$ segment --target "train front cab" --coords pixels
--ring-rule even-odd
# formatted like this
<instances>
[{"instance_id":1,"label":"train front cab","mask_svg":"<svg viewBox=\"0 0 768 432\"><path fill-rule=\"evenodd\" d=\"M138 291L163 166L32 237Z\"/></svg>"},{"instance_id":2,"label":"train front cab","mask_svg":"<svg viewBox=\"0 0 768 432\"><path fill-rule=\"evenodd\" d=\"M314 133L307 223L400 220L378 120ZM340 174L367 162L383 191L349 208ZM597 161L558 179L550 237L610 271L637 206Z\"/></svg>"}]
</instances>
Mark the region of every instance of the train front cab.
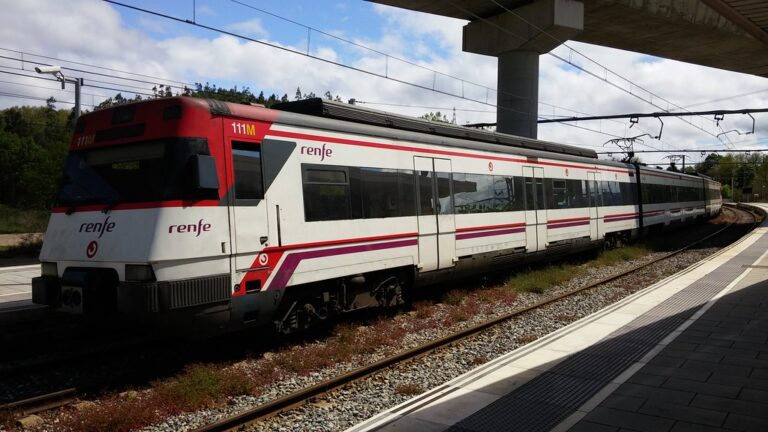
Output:
<instances>
[{"instance_id":1,"label":"train front cab","mask_svg":"<svg viewBox=\"0 0 768 432\"><path fill-rule=\"evenodd\" d=\"M144 321L180 319L179 323L188 322L190 316L213 320L218 327L228 324L233 290L232 268L234 235L230 228L233 213L230 202L232 194L231 155L224 144L220 117L211 116L211 109L205 101L188 98L172 98L118 107L81 116L68 156L63 184L49 222L41 252L42 274L33 280L33 302L48 305L59 311L90 317L120 317ZM250 224L262 224L261 220L251 219Z\"/></svg>"}]
</instances>

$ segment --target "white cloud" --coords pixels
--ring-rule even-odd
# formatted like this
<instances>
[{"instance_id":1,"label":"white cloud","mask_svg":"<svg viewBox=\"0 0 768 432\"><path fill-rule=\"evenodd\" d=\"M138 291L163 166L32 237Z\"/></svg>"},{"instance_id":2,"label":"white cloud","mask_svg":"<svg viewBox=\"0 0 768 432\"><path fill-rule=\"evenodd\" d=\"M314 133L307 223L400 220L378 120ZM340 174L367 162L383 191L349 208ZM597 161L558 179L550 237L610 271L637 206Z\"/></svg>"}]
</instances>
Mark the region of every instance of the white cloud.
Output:
<instances>
[{"instance_id":1,"label":"white cloud","mask_svg":"<svg viewBox=\"0 0 768 432\"><path fill-rule=\"evenodd\" d=\"M261 20L257 18L232 24L226 26L227 30L250 37L257 38L266 38L269 34L262 24Z\"/></svg>"},{"instance_id":2,"label":"white cloud","mask_svg":"<svg viewBox=\"0 0 768 432\"><path fill-rule=\"evenodd\" d=\"M114 7L97 0L74 0L66 3L49 0L6 2L0 21L0 46L69 60L187 82L230 83L293 97L296 88L322 95L326 90L345 98L405 105L415 107L371 106L413 115L439 110L450 113L455 106L459 123L495 121L495 114L475 111L494 111L491 107L373 76L382 75L446 92L453 92L494 104L496 94L482 86L496 88L496 58L461 52L461 20L432 16L373 4L370 9L381 18L380 36L365 38L350 36L358 43L413 63L409 64L373 52L349 46L326 38L313 38L312 55L371 72L366 74L260 44L213 33L201 36L186 30L192 28L168 24L165 37L148 35L128 25ZM768 80L630 53L572 42L568 44L621 75L682 106L695 105L695 109L764 107L767 93L753 93L768 89ZM590 114L610 114L659 110L595 78L577 70L548 55L541 55L539 101ZM715 139L676 119L665 119L663 143L648 139L646 143L658 148L679 148L702 145L722 148ZM538 137L549 140L599 147L611 137L564 125L541 125ZM656 135L659 123L654 119L644 119L630 130L626 121L591 122L583 126L622 136L647 132ZM53 87L49 90L0 84L0 90L70 100L71 94L60 94L55 84L32 79L24 83ZM228 26L232 31L266 39L272 34L259 19L246 19ZM729 134L740 145L750 145L768 133L768 115L757 116L758 136ZM95 88L99 81L115 81L111 78L87 75L83 93L110 96L114 91ZM721 123L726 130L738 128L741 132L751 129L751 120L745 116L729 116ZM539 114L576 115L570 112L541 105ZM699 103L747 93L755 94L709 104ZM155 80L145 84L125 80L119 84L151 88ZM273 39L273 44L304 52L306 46L291 46ZM0 96L1 107L17 104L21 101ZM21 61L2 60L0 66L19 68ZM598 74L602 69L585 61L578 62ZM710 121L695 119L717 134ZM83 101L99 103L99 96L87 96ZM565 57L571 57L563 47L555 51ZM342 27L331 32L337 35L347 34ZM448 76L480 84L476 87ZM91 69L69 64L68 69ZM5 81L15 80L8 75L0 74ZM5 55L18 58L18 54L1 52ZM632 93L642 93L636 86Z\"/></svg>"}]
</instances>

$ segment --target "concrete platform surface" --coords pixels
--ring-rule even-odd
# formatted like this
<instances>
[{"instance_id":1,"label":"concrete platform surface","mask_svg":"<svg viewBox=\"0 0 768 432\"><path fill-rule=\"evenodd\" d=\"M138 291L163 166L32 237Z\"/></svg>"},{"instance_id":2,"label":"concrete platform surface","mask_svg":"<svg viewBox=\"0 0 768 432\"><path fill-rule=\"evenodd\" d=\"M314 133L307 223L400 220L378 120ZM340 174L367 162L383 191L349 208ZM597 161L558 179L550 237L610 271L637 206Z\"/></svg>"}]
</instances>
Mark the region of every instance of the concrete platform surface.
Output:
<instances>
[{"instance_id":1,"label":"concrete platform surface","mask_svg":"<svg viewBox=\"0 0 768 432\"><path fill-rule=\"evenodd\" d=\"M32 265L27 265L8 267L0 267L0 303L22 300L31 300L31 279L40 275L40 264L34 264Z\"/></svg>"},{"instance_id":2,"label":"concrete platform surface","mask_svg":"<svg viewBox=\"0 0 768 432\"><path fill-rule=\"evenodd\" d=\"M454 432L531 431L768 431L768 224L764 224L738 242L710 257L611 306L518 349L351 428L348 432L377 431L449 431Z\"/></svg>"}]
</instances>

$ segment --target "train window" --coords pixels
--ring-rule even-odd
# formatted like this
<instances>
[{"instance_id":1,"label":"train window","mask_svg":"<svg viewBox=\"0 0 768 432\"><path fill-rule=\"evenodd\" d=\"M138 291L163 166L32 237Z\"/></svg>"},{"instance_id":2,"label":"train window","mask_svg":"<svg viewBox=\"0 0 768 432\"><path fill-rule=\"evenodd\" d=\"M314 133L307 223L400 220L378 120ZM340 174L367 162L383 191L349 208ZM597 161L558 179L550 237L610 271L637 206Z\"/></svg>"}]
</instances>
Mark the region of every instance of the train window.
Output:
<instances>
[{"instance_id":1,"label":"train window","mask_svg":"<svg viewBox=\"0 0 768 432\"><path fill-rule=\"evenodd\" d=\"M581 208L589 206L588 199L587 181L583 180L566 180L568 192L570 205L571 208Z\"/></svg>"},{"instance_id":2,"label":"train window","mask_svg":"<svg viewBox=\"0 0 768 432\"><path fill-rule=\"evenodd\" d=\"M495 210L494 176L490 175L476 174L469 174L455 173L453 179L454 200L456 212L460 214L479 213L491 212Z\"/></svg>"},{"instance_id":3,"label":"train window","mask_svg":"<svg viewBox=\"0 0 768 432\"><path fill-rule=\"evenodd\" d=\"M561 209L570 207L566 184L567 186L566 180L558 179L551 179L547 178L545 182L547 190L550 192L549 196L548 209Z\"/></svg>"},{"instance_id":4,"label":"train window","mask_svg":"<svg viewBox=\"0 0 768 432\"><path fill-rule=\"evenodd\" d=\"M534 188L533 183L533 178L529 177L525 177L524 180L525 198L525 202L526 210L535 210Z\"/></svg>"},{"instance_id":5,"label":"train window","mask_svg":"<svg viewBox=\"0 0 768 432\"><path fill-rule=\"evenodd\" d=\"M519 177L515 178L482 174L473 174L453 173L453 187L455 211L460 214L512 211L524 210L523 197L523 179Z\"/></svg>"},{"instance_id":6,"label":"train window","mask_svg":"<svg viewBox=\"0 0 768 432\"><path fill-rule=\"evenodd\" d=\"M412 216L416 215L416 204L415 181L414 172L411 170L398 170L397 175L398 181L400 208L400 212L399 216Z\"/></svg>"},{"instance_id":7,"label":"train window","mask_svg":"<svg viewBox=\"0 0 768 432\"><path fill-rule=\"evenodd\" d=\"M544 184L543 179L539 178L535 178L536 190L536 210L542 210L546 209L545 193L544 188Z\"/></svg>"},{"instance_id":8,"label":"train window","mask_svg":"<svg viewBox=\"0 0 768 432\"><path fill-rule=\"evenodd\" d=\"M613 182L604 181L600 181L598 186L599 186L602 197L602 206L611 206L615 205L613 193L611 187Z\"/></svg>"},{"instance_id":9,"label":"train window","mask_svg":"<svg viewBox=\"0 0 768 432\"><path fill-rule=\"evenodd\" d=\"M435 215L435 210L433 200L434 193L433 186L433 178L432 171L418 171L419 209L418 214L422 216L425 215Z\"/></svg>"},{"instance_id":10,"label":"train window","mask_svg":"<svg viewBox=\"0 0 768 432\"><path fill-rule=\"evenodd\" d=\"M453 214L454 212L453 198L451 193L452 173L438 172L436 174L437 179L438 205L439 214Z\"/></svg>"},{"instance_id":11,"label":"train window","mask_svg":"<svg viewBox=\"0 0 768 432\"><path fill-rule=\"evenodd\" d=\"M366 168L360 168L362 212L364 218L372 218L395 217L401 215L401 203L399 197L398 172L392 169Z\"/></svg>"},{"instance_id":12,"label":"train window","mask_svg":"<svg viewBox=\"0 0 768 432\"><path fill-rule=\"evenodd\" d=\"M307 221L316 221L349 219L351 215L349 174L349 169L345 167L338 167L324 166L320 167L303 165L303 186L305 217Z\"/></svg>"},{"instance_id":13,"label":"train window","mask_svg":"<svg viewBox=\"0 0 768 432\"><path fill-rule=\"evenodd\" d=\"M621 182L619 185L622 205L633 205L637 203L636 194L636 185L632 183L625 183Z\"/></svg>"},{"instance_id":14,"label":"train window","mask_svg":"<svg viewBox=\"0 0 768 432\"><path fill-rule=\"evenodd\" d=\"M504 206L504 211L521 211L525 210L524 194L523 191L524 187L523 185L524 179L521 177L503 177L504 183L507 190L507 201Z\"/></svg>"},{"instance_id":15,"label":"train window","mask_svg":"<svg viewBox=\"0 0 768 432\"><path fill-rule=\"evenodd\" d=\"M232 141L232 154L235 182L235 199L240 200L258 200L263 198L263 184L261 160L261 154L259 146L253 143L238 142Z\"/></svg>"}]
</instances>

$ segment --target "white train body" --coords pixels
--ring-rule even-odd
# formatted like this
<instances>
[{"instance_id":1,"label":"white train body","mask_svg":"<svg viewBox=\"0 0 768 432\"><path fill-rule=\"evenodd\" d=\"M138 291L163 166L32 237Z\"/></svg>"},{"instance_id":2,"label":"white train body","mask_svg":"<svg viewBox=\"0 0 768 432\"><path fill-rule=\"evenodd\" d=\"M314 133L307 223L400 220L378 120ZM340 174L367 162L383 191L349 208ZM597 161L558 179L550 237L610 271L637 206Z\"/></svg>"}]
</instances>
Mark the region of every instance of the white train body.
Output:
<instances>
[{"instance_id":1,"label":"white train body","mask_svg":"<svg viewBox=\"0 0 768 432\"><path fill-rule=\"evenodd\" d=\"M85 115L74 138L59 206L52 214L41 254L44 274L34 282L34 301L74 313L164 317L173 315L202 317L226 327L273 322L286 331L337 312L401 303L403 294L421 285L537 259L545 255L571 253L608 242L623 242L646 230L710 217L720 210L719 184L708 179L596 159L587 151L515 137L478 133L484 139L501 136L510 146L459 138L460 128L452 128L453 137L368 125L274 110L186 98L171 98L133 104Z\"/></svg>"}]
</instances>

